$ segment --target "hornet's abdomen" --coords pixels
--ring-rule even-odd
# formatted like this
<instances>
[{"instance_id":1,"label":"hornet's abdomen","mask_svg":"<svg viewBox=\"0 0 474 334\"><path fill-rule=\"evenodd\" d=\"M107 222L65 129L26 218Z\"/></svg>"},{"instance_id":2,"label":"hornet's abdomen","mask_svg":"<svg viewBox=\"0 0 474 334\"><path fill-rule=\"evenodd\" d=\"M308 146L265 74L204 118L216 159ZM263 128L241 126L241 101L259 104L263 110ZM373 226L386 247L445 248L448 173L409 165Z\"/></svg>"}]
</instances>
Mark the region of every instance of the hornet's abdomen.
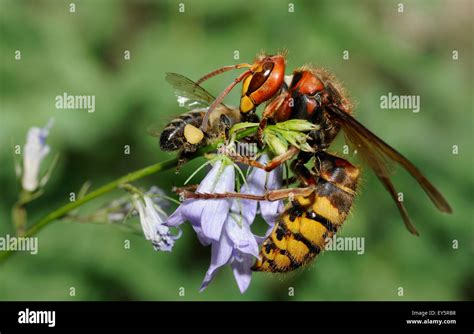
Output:
<instances>
[{"instance_id":1,"label":"hornet's abdomen","mask_svg":"<svg viewBox=\"0 0 474 334\"><path fill-rule=\"evenodd\" d=\"M359 175L359 169L343 159L322 152L323 159L321 160L320 173L315 192L308 197L296 197L294 203L281 215L280 219L276 224L271 234L262 244L259 258L252 269L256 271L277 272L286 272L294 270L308 263L325 248L326 240L334 235L343 224L348 214L354 198Z\"/></svg>"},{"instance_id":2,"label":"hornet's abdomen","mask_svg":"<svg viewBox=\"0 0 474 334\"><path fill-rule=\"evenodd\" d=\"M199 128L202 123L202 119L205 112L201 111L192 111L181 115L177 118L172 121L165 127L160 136L160 148L165 151L173 151L177 150L182 149L186 141L184 134L184 129L188 124L193 126Z\"/></svg>"}]
</instances>

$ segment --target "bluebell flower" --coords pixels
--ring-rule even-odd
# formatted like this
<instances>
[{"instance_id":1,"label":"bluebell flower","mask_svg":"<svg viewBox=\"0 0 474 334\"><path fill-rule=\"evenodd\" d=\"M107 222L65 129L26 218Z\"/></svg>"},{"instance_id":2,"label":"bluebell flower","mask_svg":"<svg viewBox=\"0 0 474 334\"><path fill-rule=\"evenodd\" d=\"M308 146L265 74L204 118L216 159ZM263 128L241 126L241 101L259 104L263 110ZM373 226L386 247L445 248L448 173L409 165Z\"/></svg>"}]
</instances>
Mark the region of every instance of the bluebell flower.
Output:
<instances>
[{"instance_id":1,"label":"bluebell flower","mask_svg":"<svg viewBox=\"0 0 474 334\"><path fill-rule=\"evenodd\" d=\"M165 223L166 217L166 213L161 210L147 194L142 197L136 194L133 199L134 206L138 212L141 225L145 238L151 242L155 250L171 252L175 242L181 235L181 231L180 229L177 235L172 234L171 230Z\"/></svg>"},{"instance_id":2,"label":"bluebell flower","mask_svg":"<svg viewBox=\"0 0 474 334\"><path fill-rule=\"evenodd\" d=\"M32 192L40 186L39 177L40 166L42 161L50 151L50 149L46 142L50 127L52 126L52 120L50 120L44 128L34 127L30 128L27 134L27 140L24 148L23 163L22 188L27 191Z\"/></svg>"},{"instance_id":3,"label":"bluebell flower","mask_svg":"<svg viewBox=\"0 0 474 334\"><path fill-rule=\"evenodd\" d=\"M199 239L203 245L212 245L212 252L211 263L201 286L201 291L207 287L215 276L219 268L225 265L231 265L238 287L241 293L245 292L251 281L251 268L259 253L259 245L264 239L253 234L250 228L257 214L258 205L263 218L272 227L283 208L283 201L258 201L242 199L199 199L189 198L184 201L166 221L167 226L178 226L186 221L191 223ZM213 167L197 188L196 193L222 193L235 191L235 166L224 158L214 163ZM251 171L239 192L248 194L263 195L267 190L281 189L282 179L282 168L278 168L268 173L261 169L255 168ZM265 155L258 160L262 163L266 163L269 157Z\"/></svg>"},{"instance_id":4,"label":"bluebell flower","mask_svg":"<svg viewBox=\"0 0 474 334\"><path fill-rule=\"evenodd\" d=\"M257 238L251 231L250 227L254 217L249 221L246 217L247 210L252 209L246 206L253 201L234 199L232 205L231 211L228 215L224 225L224 229L218 242L212 242L212 252L211 263L203 281L200 291L204 290L212 280L220 267L228 264L232 267L233 273L240 291L244 293L250 284L251 278L251 268L259 254L259 248Z\"/></svg>"},{"instance_id":5,"label":"bluebell flower","mask_svg":"<svg viewBox=\"0 0 474 334\"><path fill-rule=\"evenodd\" d=\"M118 222L122 222L131 215L133 216L138 214L137 210L134 210L134 205L130 200L130 196L125 196L111 202L106 206L98 211L97 214L101 215L104 214L106 215L106 221L113 223ZM150 197L156 207L165 215L163 211L169 208L169 201L165 197L165 192L160 188L156 186L151 186L149 190L144 193L144 195Z\"/></svg>"},{"instance_id":6,"label":"bluebell flower","mask_svg":"<svg viewBox=\"0 0 474 334\"><path fill-rule=\"evenodd\" d=\"M281 165L271 172L267 172L262 169L257 168L253 168L246 180L246 184L242 188L241 192L257 195L263 195L267 191L281 189L282 185L282 177L283 173ZM260 213L266 222L272 227L285 207L282 200L277 201L258 201ZM246 210L250 210L254 217L257 209L257 201L246 200L246 202L254 202L246 204ZM257 160L264 165L269 161L268 155L264 154Z\"/></svg>"},{"instance_id":7,"label":"bluebell flower","mask_svg":"<svg viewBox=\"0 0 474 334\"><path fill-rule=\"evenodd\" d=\"M178 226L186 221L191 223L199 239L204 246L220 240L224 223L227 218L231 204L231 199L186 199L178 208L167 220L167 225L172 226ZM218 160L200 184L196 191L199 193L216 193L233 192L235 187L235 172L233 164L225 164L222 160Z\"/></svg>"},{"instance_id":8,"label":"bluebell flower","mask_svg":"<svg viewBox=\"0 0 474 334\"><path fill-rule=\"evenodd\" d=\"M218 268L228 264L232 267L233 273L240 291L244 293L250 284L252 272L251 268L255 260L259 255L259 245L264 238L254 235L251 231L250 227L254 220L257 213L257 201L241 199L234 199L227 219L224 224L225 228L218 243L212 242L212 252L211 263L201 286L201 292L207 287L214 277L217 272ZM278 168L268 173L261 169L255 168L251 171L240 191L242 193L249 194L262 195L268 190L280 189L282 181L282 171L279 166ZM283 201L259 201L260 211L263 217L269 225L273 226L283 208ZM258 161L264 164L269 160L267 155L263 155Z\"/></svg>"}]
</instances>

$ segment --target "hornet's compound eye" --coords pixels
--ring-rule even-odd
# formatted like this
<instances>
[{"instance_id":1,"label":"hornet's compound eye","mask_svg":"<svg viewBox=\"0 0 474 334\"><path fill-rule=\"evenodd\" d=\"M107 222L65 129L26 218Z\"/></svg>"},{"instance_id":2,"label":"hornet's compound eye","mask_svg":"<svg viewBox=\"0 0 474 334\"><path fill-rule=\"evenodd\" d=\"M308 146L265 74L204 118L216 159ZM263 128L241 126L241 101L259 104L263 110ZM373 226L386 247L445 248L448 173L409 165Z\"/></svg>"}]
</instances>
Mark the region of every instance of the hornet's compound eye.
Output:
<instances>
[{"instance_id":1,"label":"hornet's compound eye","mask_svg":"<svg viewBox=\"0 0 474 334\"><path fill-rule=\"evenodd\" d=\"M250 94L254 92L260 88L268 78L270 75L273 69L274 65L274 63L269 61L270 62L265 62L262 66L262 70L257 72L253 75L248 88L247 93L248 94Z\"/></svg>"}]
</instances>

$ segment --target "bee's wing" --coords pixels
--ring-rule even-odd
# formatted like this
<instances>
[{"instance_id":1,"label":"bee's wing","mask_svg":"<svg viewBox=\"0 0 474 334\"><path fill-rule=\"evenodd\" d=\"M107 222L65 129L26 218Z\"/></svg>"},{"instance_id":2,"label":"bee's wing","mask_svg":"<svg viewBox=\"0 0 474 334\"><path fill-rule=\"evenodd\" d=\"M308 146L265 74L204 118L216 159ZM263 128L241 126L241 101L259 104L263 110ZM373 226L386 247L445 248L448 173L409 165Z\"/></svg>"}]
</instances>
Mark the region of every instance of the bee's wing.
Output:
<instances>
[{"instance_id":1,"label":"bee's wing","mask_svg":"<svg viewBox=\"0 0 474 334\"><path fill-rule=\"evenodd\" d=\"M166 73L166 81L173 87L178 103L182 104L182 106L194 111L198 109L207 109L215 99L215 97L199 85L183 75L175 73ZM146 130L148 134L154 137L160 137L166 124L170 122L172 118L167 117L167 119L163 119L149 125Z\"/></svg>"},{"instance_id":2,"label":"bee's wing","mask_svg":"<svg viewBox=\"0 0 474 334\"><path fill-rule=\"evenodd\" d=\"M336 120L342 127L348 140L354 145L364 161L368 164L391 195L395 201L404 221L406 226L411 233L419 235L412 223L402 202L398 201L396 190L390 179L390 166L394 161L404 167L417 181L438 209L443 212L452 213L451 207L442 195L411 162L373 133L349 114L335 107L329 109L330 116Z\"/></svg>"},{"instance_id":3,"label":"bee's wing","mask_svg":"<svg viewBox=\"0 0 474 334\"><path fill-rule=\"evenodd\" d=\"M174 88L178 103L183 106L190 110L198 108L207 108L215 101L215 97L201 86L190 79L180 74L174 73L166 73L166 81Z\"/></svg>"}]
</instances>

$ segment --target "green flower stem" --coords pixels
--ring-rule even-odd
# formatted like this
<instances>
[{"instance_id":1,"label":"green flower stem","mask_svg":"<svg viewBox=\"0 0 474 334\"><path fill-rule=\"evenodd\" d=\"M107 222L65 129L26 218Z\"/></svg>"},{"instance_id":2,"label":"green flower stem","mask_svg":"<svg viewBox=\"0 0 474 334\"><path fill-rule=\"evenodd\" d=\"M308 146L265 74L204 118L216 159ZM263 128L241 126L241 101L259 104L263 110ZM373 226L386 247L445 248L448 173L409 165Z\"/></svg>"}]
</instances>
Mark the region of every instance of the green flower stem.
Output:
<instances>
[{"instance_id":1,"label":"green flower stem","mask_svg":"<svg viewBox=\"0 0 474 334\"><path fill-rule=\"evenodd\" d=\"M179 159L176 157L166 161L157 163L130 173L115 180L93 191L74 202L71 202L58 208L41 219L26 230L24 237L30 237L38 233L39 231L52 222L63 217L73 210L119 187L124 184L129 183L150 175L170 169L177 166ZM192 160L216 149L217 147L223 141L219 141L215 143L201 148L194 153L188 160ZM250 129L239 132L235 139L241 139L254 133L256 129ZM4 251L0 253L0 262L4 261L16 251Z\"/></svg>"},{"instance_id":2,"label":"green flower stem","mask_svg":"<svg viewBox=\"0 0 474 334\"><path fill-rule=\"evenodd\" d=\"M25 236L31 236L35 234L48 224L53 221L64 216L69 212L86 203L111 191L117 188L122 184L129 183L155 173L169 169L176 165L178 161L177 157L163 162L158 163L133 172L119 178L93 191L74 202L69 203L52 212L32 226L26 231Z\"/></svg>"}]
</instances>

